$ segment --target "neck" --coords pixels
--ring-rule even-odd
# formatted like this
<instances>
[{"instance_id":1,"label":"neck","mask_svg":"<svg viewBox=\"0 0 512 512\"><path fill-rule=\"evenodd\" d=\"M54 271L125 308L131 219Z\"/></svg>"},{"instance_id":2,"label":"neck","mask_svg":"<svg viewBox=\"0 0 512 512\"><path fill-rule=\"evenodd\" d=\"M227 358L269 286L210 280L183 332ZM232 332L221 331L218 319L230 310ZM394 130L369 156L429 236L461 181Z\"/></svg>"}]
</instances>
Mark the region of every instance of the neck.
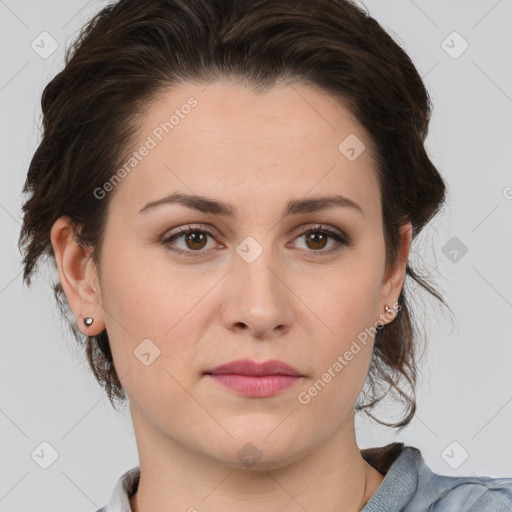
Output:
<instances>
[{"instance_id":1,"label":"neck","mask_svg":"<svg viewBox=\"0 0 512 512\"><path fill-rule=\"evenodd\" d=\"M385 477L363 459L356 442L353 420L308 453L294 454L289 461L268 459L264 467L241 468L234 462L215 459L171 439L147 424L143 425L140 418L132 414L139 453L141 474L137 493L130 499L132 512L158 512L187 511L194 512L207 508L209 512L234 512L242 509L249 512L291 512L307 510L322 510L326 512L360 511L381 483Z\"/></svg>"}]
</instances>

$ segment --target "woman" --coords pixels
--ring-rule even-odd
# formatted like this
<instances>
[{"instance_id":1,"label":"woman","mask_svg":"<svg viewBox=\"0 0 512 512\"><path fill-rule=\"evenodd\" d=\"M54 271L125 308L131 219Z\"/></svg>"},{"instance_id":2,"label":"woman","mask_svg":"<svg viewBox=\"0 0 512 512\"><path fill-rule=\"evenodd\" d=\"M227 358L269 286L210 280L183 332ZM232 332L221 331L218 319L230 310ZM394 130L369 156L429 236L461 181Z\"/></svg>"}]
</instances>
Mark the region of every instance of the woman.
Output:
<instances>
[{"instance_id":1,"label":"woman","mask_svg":"<svg viewBox=\"0 0 512 512\"><path fill-rule=\"evenodd\" d=\"M412 242L445 203L445 183L424 148L431 108L427 91L410 59L373 18L347 0L229 0L122 0L105 8L89 22L67 55L65 67L43 92L44 137L32 160L24 190L28 194L19 246L24 246L24 277L28 284L38 258L47 251L54 259L61 279L55 288L64 312L68 305L74 316L77 340L85 336L89 366L113 403L128 397L141 465L121 476L102 512L154 512L177 510L479 511L512 510L512 479L437 476L426 466L418 449L398 443L362 451L357 447L353 413L370 412L389 390L406 406L403 419L391 425L401 430L414 416L418 333L403 289L407 275L442 302L440 295L407 262Z\"/></svg>"}]
</instances>

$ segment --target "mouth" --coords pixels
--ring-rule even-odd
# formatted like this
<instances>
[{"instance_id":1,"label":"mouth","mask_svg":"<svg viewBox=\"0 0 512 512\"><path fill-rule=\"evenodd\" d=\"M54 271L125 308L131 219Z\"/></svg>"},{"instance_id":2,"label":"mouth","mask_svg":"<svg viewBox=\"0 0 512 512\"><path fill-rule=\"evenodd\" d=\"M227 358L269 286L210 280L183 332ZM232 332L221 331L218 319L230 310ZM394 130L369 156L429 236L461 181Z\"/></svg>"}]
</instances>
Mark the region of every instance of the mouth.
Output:
<instances>
[{"instance_id":1,"label":"mouth","mask_svg":"<svg viewBox=\"0 0 512 512\"><path fill-rule=\"evenodd\" d=\"M214 381L223 386L231 389L244 396L256 398L263 398L273 396L297 384L303 378L299 376L281 375L252 376L237 374L205 374Z\"/></svg>"},{"instance_id":2,"label":"mouth","mask_svg":"<svg viewBox=\"0 0 512 512\"><path fill-rule=\"evenodd\" d=\"M261 398L273 396L295 385L305 377L296 369L282 361L274 360L270 360L260 363L246 359L231 362L216 367L205 372L203 374L224 387L230 388L238 393L248 397Z\"/></svg>"},{"instance_id":3,"label":"mouth","mask_svg":"<svg viewBox=\"0 0 512 512\"><path fill-rule=\"evenodd\" d=\"M262 362L253 361L248 359L242 359L223 364L208 370L204 374L216 375L229 374L236 374L240 375L261 377L277 375L299 377L303 376L299 371L284 361L274 360L269 360Z\"/></svg>"}]
</instances>

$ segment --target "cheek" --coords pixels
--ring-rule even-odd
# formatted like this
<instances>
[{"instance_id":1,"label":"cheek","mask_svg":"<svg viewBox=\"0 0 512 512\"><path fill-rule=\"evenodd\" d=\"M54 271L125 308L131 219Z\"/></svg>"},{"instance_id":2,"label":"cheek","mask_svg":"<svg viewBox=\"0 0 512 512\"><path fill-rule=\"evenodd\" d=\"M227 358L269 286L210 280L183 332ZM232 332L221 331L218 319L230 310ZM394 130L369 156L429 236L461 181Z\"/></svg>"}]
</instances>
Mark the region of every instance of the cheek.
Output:
<instances>
[{"instance_id":1,"label":"cheek","mask_svg":"<svg viewBox=\"0 0 512 512\"><path fill-rule=\"evenodd\" d=\"M175 272L165 256L164 250L151 250L134 242L123 245L112 243L105 253L103 261L104 286L102 292L103 303L108 317L109 326L115 332L124 327L124 336L136 339L150 337L159 338L173 326L176 318L185 315L188 303L201 292L196 280L189 279L185 281L179 272ZM122 254L122 258L117 257Z\"/></svg>"},{"instance_id":2,"label":"cheek","mask_svg":"<svg viewBox=\"0 0 512 512\"><path fill-rule=\"evenodd\" d=\"M326 331L336 348L342 348L340 344L357 337L360 332L375 325L377 319L380 300L380 284L382 268L378 265L379 257L372 258L364 256L359 250L334 268L330 274L322 276L318 283L322 282L322 287L302 286L302 296L312 311L318 312L318 316L328 328ZM368 250L367 254L373 254Z\"/></svg>"},{"instance_id":3,"label":"cheek","mask_svg":"<svg viewBox=\"0 0 512 512\"><path fill-rule=\"evenodd\" d=\"M351 398L356 399L365 380L372 355L376 323L378 318L381 267L375 264L381 260L363 256L359 253L352 258L346 260L344 268L338 269L327 278L322 279L323 286L314 292L312 287L304 287L302 291L304 300L320 321L322 336L317 336L315 342L317 349L314 353L316 371L315 378L320 379L319 386L325 399L334 401L341 406L351 402Z\"/></svg>"},{"instance_id":4,"label":"cheek","mask_svg":"<svg viewBox=\"0 0 512 512\"><path fill-rule=\"evenodd\" d=\"M371 298L376 294L375 283L370 279L365 280L354 278L358 285L350 286L352 279L345 279L333 289L328 289L325 295L330 300L324 300L323 318L330 329L323 330L325 336L316 336L314 352L309 346L309 354L314 362L314 371L306 386L301 389L302 395L298 397L298 402L306 407L310 408L310 416L315 418L321 415L331 427L349 414L359 395L366 379L373 351L376 319L374 302Z\"/></svg>"},{"instance_id":5,"label":"cheek","mask_svg":"<svg viewBox=\"0 0 512 512\"><path fill-rule=\"evenodd\" d=\"M103 281L102 294L104 314L112 351L119 375L132 369L138 372L142 363L137 357L142 353L150 353L149 359L155 359L155 365L167 368L174 374L182 366L189 367L188 361L193 358L194 344L188 342L196 339L202 324L206 321L205 302L200 299L205 297L218 279L209 272L194 272L191 267L184 269L171 264L163 251L149 251L145 246L137 249L116 245L116 250L105 251L103 262ZM126 255L121 259L116 258L118 253Z\"/></svg>"}]
</instances>

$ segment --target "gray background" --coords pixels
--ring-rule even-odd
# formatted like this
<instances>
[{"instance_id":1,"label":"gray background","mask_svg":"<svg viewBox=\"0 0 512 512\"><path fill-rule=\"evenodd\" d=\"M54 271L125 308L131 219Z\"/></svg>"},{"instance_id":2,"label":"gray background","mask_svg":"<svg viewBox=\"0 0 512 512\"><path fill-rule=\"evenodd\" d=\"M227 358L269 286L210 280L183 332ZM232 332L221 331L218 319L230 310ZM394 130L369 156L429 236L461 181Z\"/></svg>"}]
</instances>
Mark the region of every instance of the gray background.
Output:
<instances>
[{"instance_id":1,"label":"gray background","mask_svg":"<svg viewBox=\"0 0 512 512\"><path fill-rule=\"evenodd\" d=\"M428 349L422 365L417 393L418 411L410 426L399 434L358 417L356 424L359 447L382 445L397 440L419 447L427 464L436 472L449 475L480 475L512 477L512 374L511 369L512 257L512 173L510 169L512 134L512 34L512 0L450 1L366 0L368 10L408 52L424 79L435 104L428 141L428 151L449 185L448 207L414 244L412 258L419 253L454 312L455 322L430 300L420 321L427 333ZM16 246L20 226L21 188L39 136L40 97L45 84L61 69L64 49L87 18L104 5L105 1L61 0L0 0L0 37L2 64L0 69L1 149L0 224L1 228L0 309L2 327L0 369L0 511L52 510L94 511L105 504L119 475L139 462L129 415L115 413L87 368L86 363L57 312L49 282L55 276L43 265L30 290L22 285L20 257ZM31 47L32 41L42 46L40 33L48 32L59 45L54 53L45 59ZM59 455L47 470L33 452L41 453L41 442L48 442ZM381 409L382 413L393 414L393 407ZM420 312L425 295L418 296ZM45 51L51 48L49 39L45 39ZM465 40L470 46L460 55Z\"/></svg>"}]
</instances>

